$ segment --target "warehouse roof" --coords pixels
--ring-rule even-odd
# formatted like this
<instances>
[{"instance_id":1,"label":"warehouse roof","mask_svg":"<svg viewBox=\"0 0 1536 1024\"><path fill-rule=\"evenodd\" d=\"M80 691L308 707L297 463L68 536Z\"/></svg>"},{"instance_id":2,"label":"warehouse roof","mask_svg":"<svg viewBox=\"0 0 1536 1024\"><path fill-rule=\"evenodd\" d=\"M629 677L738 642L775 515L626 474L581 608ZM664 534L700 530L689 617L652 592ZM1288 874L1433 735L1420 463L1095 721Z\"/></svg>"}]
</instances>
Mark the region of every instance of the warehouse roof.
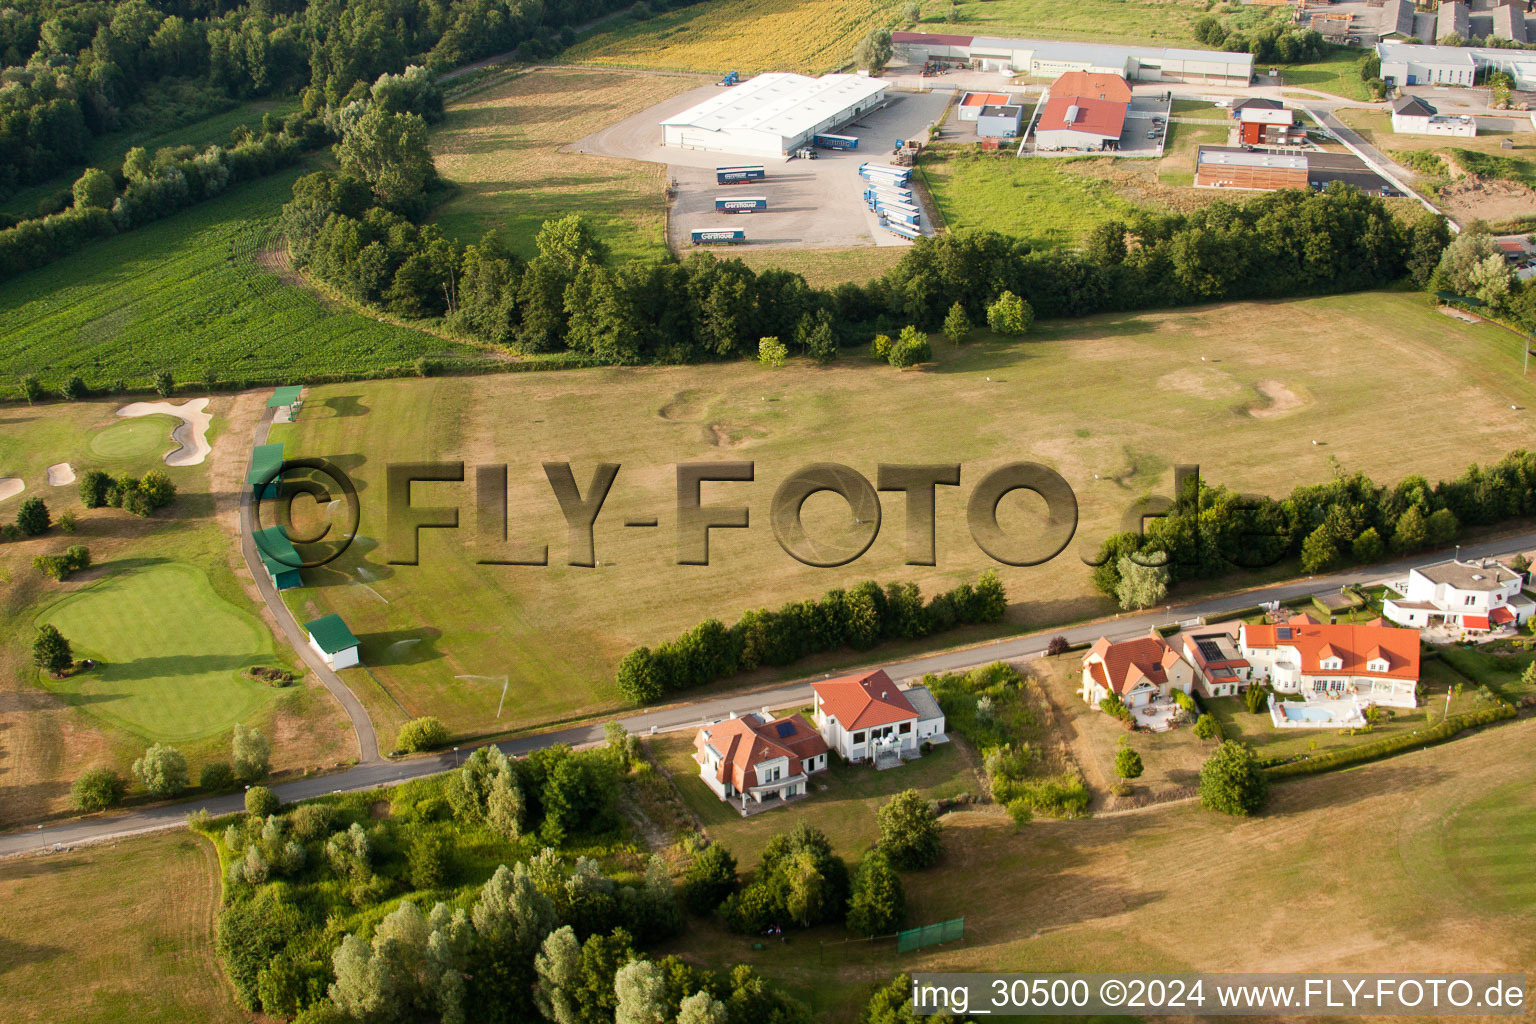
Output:
<instances>
[{"instance_id":1,"label":"warehouse roof","mask_svg":"<svg viewBox=\"0 0 1536 1024\"><path fill-rule=\"evenodd\" d=\"M1498 37L1521 43L1527 42L1527 32L1524 9L1517 2L1493 8L1492 12L1494 32Z\"/></svg>"},{"instance_id":2,"label":"warehouse roof","mask_svg":"<svg viewBox=\"0 0 1536 1024\"><path fill-rule=\"evenodd\" d=\"M1253 54L1223 51L1071 42L1004 37L947 35L913 32L897 32L891 37L894 44L924 43L989 50L1032 51L1034 60L1055 60L1078 61L1100 66L1123 66L1128 58L1194 61L1223 64L1247 69L1250 73L1254 63Z\"/></svg>"},{"instance_id":3,"label":"warehouse roof","mask_svg":"<svg viewBox=\"0 0 1536 1024\"><path fill-rule=\"evenodd\" d=\"M965 47L971 44L973 37L968 35L939 34L903 31L892 33L892 44L898 44L918 42Z\"/></svg>"},{"instance_id":4,"label":"warehouse roof","mask_svg":"<svg viewBox=\"0 0 1536 1024\"><path fill-rule=\"evenodd\" d=\"M1414 37L1416 12L1413 0L1385 0L1380 25L1381 34L1386 35L1394 33L1409 37Z\"/></svg>"},{"instance_id":5,"label":"warehouse roof","mask_svg":"<svg viewBox=\"0 0 1536 1024\"><path fill-rule=\"evenodd\" d=\"M1459 47L1409 43L1383 40L1377 44L1377 55L1384 61L1396 60L1424 62L1449 65L1461 65L1475 69L1474 54L1484 55L1488 48Z\"/></svg>"},{"instance_id":6,"label":"warehouse roof","mask_svg":"<svg viewBox=\"0 0 1536 1024\"><path fill-rule=\"evenodd\" d=\"M1305 170L1309 167L1306 155L1275 153L1253 150L1201 147L1198 152L1198 163L1219 166L1239 166Z\"/></svg>"},{"instance_id":7,"label":"warehouse roof","mask_svg":"<svg viewBox=\"0 0 1536 1024\"><path fill-rule=\"evenodd\" d=\"M886 83L865 76L836 74L816 78L790 73L765 73L730 88L681 113L661 121L660 125L678 125L713 131L746 130L791 137L816 127L847 108L883 94L887 88Z\"/></svg>"},{"instance_id":8,"label":"warehouse roof","mask_svg":"<svg viewBox=\"0 0 1536 1024\"><path fill-rule=\"evenodd\" d=\"M1053 97L1047 101L1040 117L1036 131L1050 131L1067 130L1108 138L1119 138L1122 132L1128 104L1111 101L1069 96Z\"/></svg>"},{"instance_id":9,"label":"warehouse roof","mask_svg":"<svg viewBox=\"0 0 1536 1024\"><path fill-rule=\"evenodd\" d=\"M1076 71L1062 74L1052 83L1050 90L1052 94L1062 96L1075 96L1129 103L1132 98L1132 89L1123 77L1111 74Z\"/></svg>"}]
</instances>

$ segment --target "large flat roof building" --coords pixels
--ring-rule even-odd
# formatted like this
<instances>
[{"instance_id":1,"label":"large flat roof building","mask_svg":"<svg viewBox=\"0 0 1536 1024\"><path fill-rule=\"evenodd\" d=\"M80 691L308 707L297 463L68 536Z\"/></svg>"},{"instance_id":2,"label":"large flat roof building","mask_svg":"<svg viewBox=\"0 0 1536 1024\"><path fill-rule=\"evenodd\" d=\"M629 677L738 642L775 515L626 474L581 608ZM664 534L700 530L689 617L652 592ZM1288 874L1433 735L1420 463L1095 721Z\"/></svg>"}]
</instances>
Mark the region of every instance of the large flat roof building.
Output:
<instances>
[{"instance_id":1,"label":"large flat roof building","mask_svg":"<svg viewBox=\"0 0 1536 1024\"><path fill-rule=\"evenodd\" d=\"M1465 47L1412 44L1384 41L1377 44L1376 50L1381 62L1381 77L1390 85L1404 86L1423 85L1473 85L1476 74L1481 70L1488 69L1507 72L1513 77L1517 90L1536 90L1536 51L1488 47Z\"/></svg>"},{"instance_id":2,"label":"large flat roof building","mask_svg":"<svg viewBox=\"0 0 1536 1024\"><path fill-rule=\"evenodd\" d=\"M1128 107L1128 103L1066 95L1052 95L1045 103L1035 127L1034 137L1037 150L1055 151L1080 149L1099 152L1108 144L1117 143L1123 131Z\"/></svg>"},{"instance_id":3,"label":"large flat roof building","mask_svg":"<svg viewBox=\"0 0 1536 1024\"><path fill-rule=\"evenodd\" d=\"M984 71L1009 70L1026 76L1054 78L1072 72L1121 76L1131 80L1200 82L1246 85L1252 81L1254 61L1252 54L1190 49L1135 46L896 31L891 38L895 49L908 63L919 64L931 60L976 62Z\"/></svg>"},{"instance_id":4,"label":"large flat roof building","mask_svg":"<svg viewBox=\"0 0 1536 1024\"><path fill-rule=\"evenodd\" d=\"M837 74L815 78L791 73L766 73L731 87L691 108L661 122L664 145L761 157L781 157L810 144L814 134L833 131L886 102L887 83L866 76Z\"/></svg>"},{"instance_id":5,"label":"large flat roof building","mask_svg":"<svg viewBox=\"0 0 1536 1024\"><path fill-rule=\"evenodd\" d=\"M1309 162L1305 155L1218 147L1200 147L1197 153L1195 185L1199 187L1269 190L1308 187Z\"/></svg>"}]
</instances>

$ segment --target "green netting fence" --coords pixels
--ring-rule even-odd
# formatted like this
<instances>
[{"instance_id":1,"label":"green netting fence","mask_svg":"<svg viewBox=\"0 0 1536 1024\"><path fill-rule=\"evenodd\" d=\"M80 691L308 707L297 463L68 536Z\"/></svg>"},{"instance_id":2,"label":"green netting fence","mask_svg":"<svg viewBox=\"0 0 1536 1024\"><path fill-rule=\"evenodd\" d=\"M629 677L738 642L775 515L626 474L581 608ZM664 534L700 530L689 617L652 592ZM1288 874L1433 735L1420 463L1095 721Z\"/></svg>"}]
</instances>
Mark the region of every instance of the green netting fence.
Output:
<instances>
[{"instance_id":1,"label":"green netting fence","mask_svg":"<svg viewBox=\"0 0 1536 1024\"><path fill-rule=\"evenodd\" d=\"M931 945L938 944L962 938L964 934L964 918L962 917L902 931L898 933L898 952L907 952Z\"/></svg>"}]
</instances>

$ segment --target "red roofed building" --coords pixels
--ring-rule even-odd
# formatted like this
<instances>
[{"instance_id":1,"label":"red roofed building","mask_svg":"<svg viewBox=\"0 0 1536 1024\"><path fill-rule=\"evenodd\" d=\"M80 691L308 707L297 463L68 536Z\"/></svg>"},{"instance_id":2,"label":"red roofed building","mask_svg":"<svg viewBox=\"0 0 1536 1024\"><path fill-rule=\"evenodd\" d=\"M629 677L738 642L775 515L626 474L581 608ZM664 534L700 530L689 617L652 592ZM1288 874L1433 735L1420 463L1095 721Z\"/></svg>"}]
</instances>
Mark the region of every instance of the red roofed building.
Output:
<instances>
[{"instance_id":1,"label":"red roofed building","mask_svg":"<svg viewBox=\"0 0 1536 1024\"><path fill-rule=\"evenodd\" d=\"M1058 94L1053 90L1040 113L1034 134L1037 150L1082 150L1097 151L1113 147L1106 144L1117 143L1122 133L1129 103Z\"/></svg>"},{"instance_id":2,"label":"red roofed building","mask_svg":"<svg viewBox=\"0 0 1536 1024\"><path fill-rule=\"evenodd\" d=\"M1370 704L1414 708L1420 669L1420 640L1418 630L1390 627L1378 619L1367 625L1325 625L1306 615L1298 615L1279 625L1244 623L1239 632L1239 645L1243 657L1251 666L1253 681L1267 682L1276 692L1300 694L1309 701L1350 699L1360 708Z\"/></svg>"},{"instance_id":3,"label":"red roofed building","mask_svg":"<svg viewBox=\"0 0 1536 1024\"><path fill-rule=\"evenodd\" d=\"M1050 87L1051 95L1105 100L1129 104L1132 99L1132 89L1122 76L1084 71L1073 71L1060 75Z\"/></svg>"},{"instance_id":4,"label":"red roofed building","mask_svg":"<svg viewBox=\"0 0 1536 1024\"><path fill-rule=\"evenodd\" d=\"M1112 693L1118 695L1126 706L1134 709L1169 697L1175 688L1190 693L1193 683L1193 672L1188 662L1158 634L1153 632L1149 636L1113 643L1102 636L1083 657L1082 696L1091 706L1098 708L1099 702Z\"/></svg>"},{"instance_id":5,"label":"red roofed building","mask_svg":"<svg viewBox=\"0 0 1536 1024\"><path fill-rule=\"evenodd\" d=\"M815 699L814 719L826 744L849 761L917 756L921 742L946 742L943 713L926 687L918 686L903 690L881 669L870 673L847 676L813 683Z\"/></svg>"},{"instance_id":6,"label":"red roofed building","mask_svg":"<svg viewBox=\"0 0 1536 1024\"><path fill-rule=\"evenodd\" d=\"M764 715L750 714L737 718L726 719L701 728L695 737L695 760L700 764L700 777L723 801L739 802L743 814L769 800L785 801L805 795L808 775L827 768L828 747L814 726L799 713L776 721Z\"/></svg>"}]
</instances>

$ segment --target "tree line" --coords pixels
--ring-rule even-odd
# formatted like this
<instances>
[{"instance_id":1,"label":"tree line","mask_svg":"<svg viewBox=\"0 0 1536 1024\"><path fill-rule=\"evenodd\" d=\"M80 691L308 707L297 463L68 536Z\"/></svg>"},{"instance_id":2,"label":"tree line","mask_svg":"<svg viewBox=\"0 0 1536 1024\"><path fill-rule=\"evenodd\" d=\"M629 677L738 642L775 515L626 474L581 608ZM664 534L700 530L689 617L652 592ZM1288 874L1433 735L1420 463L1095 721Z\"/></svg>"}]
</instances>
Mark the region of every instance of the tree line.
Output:
<instances>
[{"instance_id":1,"label":"tree line","mask_svg":"<svg viewBox=\"0 0 1536 1024\"><path fill-rule=\"evenodd\" d=\"M640 704L763 665L784 666L810 655L840 649L868 650L885 639L913 639L965 625L1000 621L1007 607L1006 591L997 573L988 569L974 584L962 583L925 601L915 582L892 583L883 588L873 581L865 581L847 589L831 589L821 599L788 602L779 608L747 611L729 628L715 618L704 621L673 641L633 649L618 663L616 685L627 700Z\"/></svg>"},{"instance_id":2,"label":"tree line","mask_svg":"<svg viewBox=\"0 0 1536 1024\"><path fill-rule=\"evenodd\" d=\"M1147 517L1143 531L1115 533L1102 543L1092 577L1095 587L1131 608L1160 603L1167 584L1223 576L1237 569L1268 566L1287 558L1297 558L1306 573L1324 573L1347 565L1377 563L1389 552L1405 555L1450 544L1467 526L1488 526L1536 515L1536 453L1520 448L1487 467L1473 463L1461 476L1431 484L1423 475L1410 475L1391 485L1377 485L1362 473L1347 473L1335 463L1332 480L1297 487L1285 498L1243 495L1192 476L1183 483L1167 512ZM1127 579L1152 576L1155 592L1127 600Z\"/></svg>"}]
</instances>

